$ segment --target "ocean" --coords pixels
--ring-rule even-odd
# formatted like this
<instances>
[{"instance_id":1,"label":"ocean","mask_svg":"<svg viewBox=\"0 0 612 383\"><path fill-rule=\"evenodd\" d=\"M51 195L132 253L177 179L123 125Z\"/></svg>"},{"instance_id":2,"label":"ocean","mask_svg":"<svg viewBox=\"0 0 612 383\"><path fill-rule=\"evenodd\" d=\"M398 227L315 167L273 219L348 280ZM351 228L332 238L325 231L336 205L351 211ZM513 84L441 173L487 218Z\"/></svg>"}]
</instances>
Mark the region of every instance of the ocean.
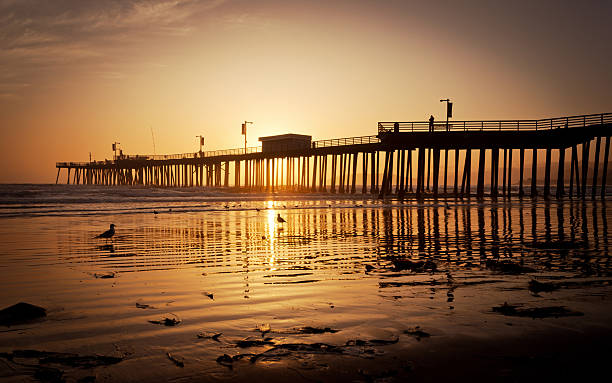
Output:
<instances>
[{"instance_id":1,"label":"ocean","mask_svg":"<svg viewBox=\"0 0 612 383\"><path fill-rule=\"evenodd\" d=\"M609 253L608 224L612 217L605 200L507 198L465 199L383 200L363 195L240 193L198 188L182 189L64 185L0 185L0 309L23 301L46 309L46 317L0 328L0 378L8 380L89 381L385 381L467 379L478 381L589 376L576 362L594 366L611 355L605 346L612 337L612 270ZM117 225L113 239L95 238L112 224Z\"/></svg>"}]
</instances>

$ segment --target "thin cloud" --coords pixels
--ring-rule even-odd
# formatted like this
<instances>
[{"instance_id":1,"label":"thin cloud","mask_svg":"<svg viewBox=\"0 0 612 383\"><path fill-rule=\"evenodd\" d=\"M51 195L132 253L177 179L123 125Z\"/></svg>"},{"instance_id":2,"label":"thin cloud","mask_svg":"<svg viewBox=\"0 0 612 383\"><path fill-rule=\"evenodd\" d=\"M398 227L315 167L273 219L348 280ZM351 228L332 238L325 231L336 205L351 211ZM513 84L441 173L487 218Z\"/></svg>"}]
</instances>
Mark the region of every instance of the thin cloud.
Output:
<instances>
[{"instance_id":1,"label":"thin cloud","mask_svg":"<svg viewBox=\"0 0 612 383\"><path fill-rule=\"evenodd\" d=\"M0 70L11 72L16 77L26 77L34 73L56 69L78 63L89 63L93 65L99 65L100 60L106 58L113 62L117 62L139 58L131 55L131 47L161 38L179 38L193 33L198 25L198 18L208 11L224 3L224 0L100 0L96 1L66 0L45 1L41 0L0 0Z\"/></svg>"}]
</instances>

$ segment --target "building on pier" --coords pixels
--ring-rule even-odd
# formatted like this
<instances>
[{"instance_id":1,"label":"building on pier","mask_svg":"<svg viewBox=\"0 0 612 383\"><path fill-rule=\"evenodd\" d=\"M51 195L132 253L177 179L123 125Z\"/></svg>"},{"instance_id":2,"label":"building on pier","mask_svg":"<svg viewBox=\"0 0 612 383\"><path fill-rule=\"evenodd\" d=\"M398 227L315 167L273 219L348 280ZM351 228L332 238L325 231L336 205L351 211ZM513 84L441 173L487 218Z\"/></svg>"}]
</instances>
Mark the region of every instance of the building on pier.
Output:
<instances>
[{"instance_id":1,"label":"building on pier","mask_svg":"<svg viewBox=\"0 0 612 383\"><path fill-rule=\"evenodd\" d=\"M284 134L272 136L260 137L259 140L262 144L262 153L283 152L297 150L309 149L311 146L312 137L308 135L292 134Z\"/></svg>"}]
</instances>

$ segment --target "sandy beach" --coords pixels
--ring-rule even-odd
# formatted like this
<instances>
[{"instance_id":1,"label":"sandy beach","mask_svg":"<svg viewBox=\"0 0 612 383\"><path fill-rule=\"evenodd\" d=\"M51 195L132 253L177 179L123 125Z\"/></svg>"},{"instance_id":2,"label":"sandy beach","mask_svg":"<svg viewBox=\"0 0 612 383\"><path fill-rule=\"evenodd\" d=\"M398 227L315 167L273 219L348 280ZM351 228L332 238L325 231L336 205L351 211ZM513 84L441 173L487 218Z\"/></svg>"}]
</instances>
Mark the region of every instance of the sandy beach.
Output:
<instances>
[{"instance_id":1,"label":"sandy beach","mask_svg":"<svg viewBox=\"0 0 612 383\"><path fill-rule=\"evenodd\" d=\"M7 381L287 381L439 381L444 379L518 381L591 376L605 367L612 320L607 224L609 215L604 202L490 201L389 201L327 198L298 199L294 196L257 197L245 202L224 195L179 203L170 191L151 203L149 191L131 191L140 202L73 205L49 200L29 203L30 208L5 203L0 225L1 308L24 302L46 308L46 316L30 322L1 327L0 376ZM118 227L112 240L94 238L112 223ZM288 222L277 223L277 213Z\"/></svg>"}]
</instances>

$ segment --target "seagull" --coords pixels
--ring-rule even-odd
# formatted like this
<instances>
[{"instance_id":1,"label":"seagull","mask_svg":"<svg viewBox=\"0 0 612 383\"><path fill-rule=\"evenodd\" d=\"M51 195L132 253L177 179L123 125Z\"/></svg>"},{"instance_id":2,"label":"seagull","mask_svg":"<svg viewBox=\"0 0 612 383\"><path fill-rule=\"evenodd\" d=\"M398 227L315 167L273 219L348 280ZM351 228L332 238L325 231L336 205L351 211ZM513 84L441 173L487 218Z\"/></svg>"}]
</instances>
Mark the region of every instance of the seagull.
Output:
<instances>
[{"instance_id":1,"label":"seagull","mask_svg":"<svg viewBox=\"0 0 612 383\"><path fill-rule=\"evenodd\" d=\"M111 239L111 241L115 233L115 226L114 224L110 224L110 229L97 236L96 237L96 238L100 238Z\"/></svg>"},{"instance_id":2,"label":"seagull","mask_svg":"<svg viewBox=\"0 0 612 383\"><path fill-rule=\"evenodd\" d=\"M287 221L281 217L280 212L277 216L277 222L280 223L284 223Z\"/></svg>"}]
</instances>

